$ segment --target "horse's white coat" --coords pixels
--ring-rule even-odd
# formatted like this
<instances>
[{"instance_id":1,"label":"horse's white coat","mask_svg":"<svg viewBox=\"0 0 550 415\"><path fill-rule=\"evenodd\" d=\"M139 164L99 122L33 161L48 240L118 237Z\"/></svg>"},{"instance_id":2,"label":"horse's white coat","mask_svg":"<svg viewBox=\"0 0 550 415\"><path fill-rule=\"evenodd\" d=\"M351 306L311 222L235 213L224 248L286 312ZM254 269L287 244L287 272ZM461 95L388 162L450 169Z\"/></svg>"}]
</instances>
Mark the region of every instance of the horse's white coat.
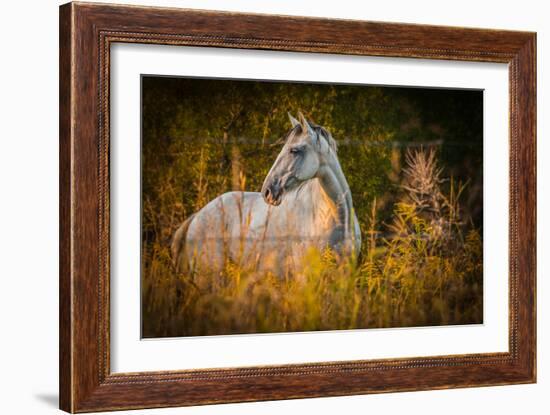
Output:
<instances>
[{"instance_id":1,"label":"horse's white coat","mask_svg":"<svg viewBox=\"0 0 550 415\"><path fill-rule=\"evenodd\" d=\"M358 254L361 244L360 228L353 207L350 190L337 158L335 143L329 133L320 127L311 127L300 113L300 122L291 117L293 127L283 148L267 176L261 192L231 192L223 194L210 202L176 233L172 247L174 259L179 266L192 269L220 270L228 259L243 266L279 274L302 270L305 254L313 247L321 251L329 246L344 258Z\"/></svg>"}]
</instances>

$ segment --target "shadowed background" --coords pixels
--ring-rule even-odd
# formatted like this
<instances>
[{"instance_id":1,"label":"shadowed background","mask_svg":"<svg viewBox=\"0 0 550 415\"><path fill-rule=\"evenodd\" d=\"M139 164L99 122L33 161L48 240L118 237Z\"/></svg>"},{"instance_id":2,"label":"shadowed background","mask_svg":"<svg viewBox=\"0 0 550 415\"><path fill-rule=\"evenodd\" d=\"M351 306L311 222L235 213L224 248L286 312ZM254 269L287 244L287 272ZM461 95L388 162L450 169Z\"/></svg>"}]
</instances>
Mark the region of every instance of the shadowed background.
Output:
<instances>
[{"instance_id":1,"label":"shadowed background","mask_svg":"<svg viewBox=\"0 0 550 415\"><path fill-rule=\"evenodd\" d=\"M463 187L460 197L460 227L475 229L482 236L483 93L479 91L254 81L245 81L142 76L142 307L144 336L182 335L291 330L350 328L348 322L342 326L338 323L290 327L287 321L280 326L257 324L242 326L235 322L216 324L212 321L198 328L189 328L189 321L199 317L188 310L179 317L182 309L188 306L189 293L197 289L201 297L207 295L190 283L181 281L169 267L168 245L175 229L183 220L220 194L232 190L258 191L266 175L282 146L282 139L290 126L287 114L302 111L307 118L329 130L338 143L338 157L351 189L354 205L362 230L364 243L363 254L371 251L376 260L395 233L396 206L407 199L404 189L405 154L412 149L434 152L442 180L437 183L442 193L447 194ZM475 301L480 310L465 316L462 311L446 317L434 309L433 299L418 315L393 316L395 305L387 292L388 286L380 288L380 297L390 302L382 308L392 316L370 318L354 323L356 327L450 324L481 321L481 271L474 292L454 302L462 302L461 309L465 309L468 302ZM211 312L219 307L227 312L223 301L219 305L217 300L209 306L208 318L215 320ZM418 295L434 297L435 293L423 286ZM392 286L392 293L398 289L401 295L407 295L401 283ZM373 270L368 270L369 281L374 281Z\"/></svg>"}]
</instances>

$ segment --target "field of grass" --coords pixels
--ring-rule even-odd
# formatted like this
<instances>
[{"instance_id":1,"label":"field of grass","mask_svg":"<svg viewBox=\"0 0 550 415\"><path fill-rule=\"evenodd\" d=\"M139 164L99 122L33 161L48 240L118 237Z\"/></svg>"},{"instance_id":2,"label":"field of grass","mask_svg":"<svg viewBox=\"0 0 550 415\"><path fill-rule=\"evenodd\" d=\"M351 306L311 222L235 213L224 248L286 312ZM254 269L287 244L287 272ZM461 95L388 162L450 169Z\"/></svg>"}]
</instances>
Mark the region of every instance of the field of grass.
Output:
<instances>
[{"instance_id":1,"label":"field of grass","mask_svg":"<svg viewBox=\"0 0 550 415\"><path fill-rule=\"evenodd\" d=\"M302 274L283 278L242 268L237 264L228 261L222 273L191 275L176 272L170 256L169 240L159 238L144 241L142 253L142 305L143 337L164 337L277 332L466 324L481 323L483 316L483 264L481 231L461 216L460 197L465 186L456 183L451 179L441 179L443 171L438 168L435 153L420 150L407 153L403 176L401 198L394 203L391 223L378 223L376 199L365 217L360 217L363 244L359 261L339 262L330 250L323 251L311 250L304 260L307 267ZM164 232L170 235L176 228Z\"/></svg>"}]
</instances>

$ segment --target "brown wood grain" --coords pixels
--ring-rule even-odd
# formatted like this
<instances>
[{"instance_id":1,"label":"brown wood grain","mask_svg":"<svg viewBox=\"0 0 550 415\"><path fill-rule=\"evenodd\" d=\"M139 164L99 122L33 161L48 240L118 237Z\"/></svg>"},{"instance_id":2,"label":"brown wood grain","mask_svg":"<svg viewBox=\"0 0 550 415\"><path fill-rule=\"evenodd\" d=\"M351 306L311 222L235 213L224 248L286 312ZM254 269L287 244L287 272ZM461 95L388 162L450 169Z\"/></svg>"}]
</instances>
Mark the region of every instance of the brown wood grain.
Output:
<instances>
[{"instance_id":1,"label":"brown wood grain","mask_svg":"<svg viewBox=\"0 0 550 415\"><path fill-rule=\"evenodd\" d=\"M71 105L72 99L70 86L72 77L71 70L72 40L71 41L72 25L69 7L64 7L60 9L59 70L59 98L60 106L59 121L60 141L59 168L60 172L59 181L60 194L59 205L59 237L60 249L59 268L60 272L59 295L59 331L60 335L59 342L60 353L59 368L60 375L63 379L60 383L60 394L59 399L60 407L68 411L72 409L72 395L73 373L71 365L72 357L71 340L72 336L71 305L72 292L71 285L71 257L72 247L70 234L71 216L71 143L72 138L71 123L72 118Z\"/></svg>"},{"instance_id":2,"label":"brown wood grain","mask_svg":"<svg viewBox=\"0 0 550 415\"><path fill-rule=\"evenodd\" d=\"M243 14L81 3L70 3L60 7L60 407L67 412L77 412L295 398L534 382L536 377L535 317L536 185L535 159L536 143L536 37L534 33L327 19ZM185 45L455 60L509 63L510 73L510 351L506 353L306 364L278 366L121 374L110 373L109 336L109 68L110 45L115 42Z\"/></svg>"}]
</instances>

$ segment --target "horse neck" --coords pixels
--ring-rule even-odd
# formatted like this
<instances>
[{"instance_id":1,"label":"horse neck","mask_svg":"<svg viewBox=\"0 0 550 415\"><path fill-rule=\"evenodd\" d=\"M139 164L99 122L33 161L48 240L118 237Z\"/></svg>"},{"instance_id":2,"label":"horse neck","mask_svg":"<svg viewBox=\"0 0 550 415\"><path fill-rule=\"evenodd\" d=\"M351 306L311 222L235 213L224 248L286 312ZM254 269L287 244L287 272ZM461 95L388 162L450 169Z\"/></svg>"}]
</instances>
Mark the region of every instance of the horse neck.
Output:
<instances>
[{"instance_id":1,"label":"horse neck","mask_svg":"<svg viewBox=\"0 0 550 415\"><path fill-rule=\"evenodd\" d=\"M340 224L344 225L346 232L348 232L351 226L353 211L353 206L350 189L336 155L331 151L325 162L321 167L318 175L322 188L328 197L336 207Z\"/></svg>"}]
</instances>

